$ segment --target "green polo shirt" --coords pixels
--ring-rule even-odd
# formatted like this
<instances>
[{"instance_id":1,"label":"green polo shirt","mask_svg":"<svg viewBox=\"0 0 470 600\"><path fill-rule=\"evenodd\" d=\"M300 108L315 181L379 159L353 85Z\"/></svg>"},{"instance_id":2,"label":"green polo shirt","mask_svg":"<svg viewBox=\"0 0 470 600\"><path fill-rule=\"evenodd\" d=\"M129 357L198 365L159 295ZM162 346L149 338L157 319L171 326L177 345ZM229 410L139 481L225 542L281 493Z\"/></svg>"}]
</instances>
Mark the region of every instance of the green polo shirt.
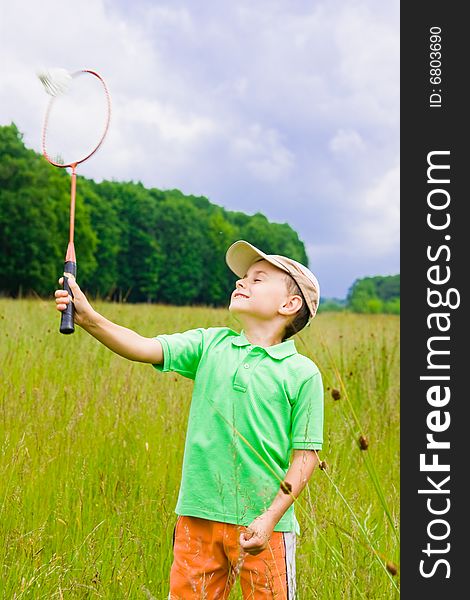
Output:
<instances>
[{"instance_id":1,"label":"green polo shirt","mask_svg":"<svg viewBox=\"0 0 470 600\"><path fill-rule=\"evenodd\" d=\"M321 449L323 437L323 390L321 376L317 367L311 360L297 352L294 341L290 340L265 348L251 345L243 333L239 334L228 327L200 328L176 334L157 336L163 347L164 363L153 367L164 372L173 371L194 380L194 384L187 429L181 482L176 510L177 514L242 525L248 525L268 508L279 490L279 477L283 480L288 469L292 449ZM300 531L291 505L274 529L277 531Z\"/></svg>"}]
</instances>

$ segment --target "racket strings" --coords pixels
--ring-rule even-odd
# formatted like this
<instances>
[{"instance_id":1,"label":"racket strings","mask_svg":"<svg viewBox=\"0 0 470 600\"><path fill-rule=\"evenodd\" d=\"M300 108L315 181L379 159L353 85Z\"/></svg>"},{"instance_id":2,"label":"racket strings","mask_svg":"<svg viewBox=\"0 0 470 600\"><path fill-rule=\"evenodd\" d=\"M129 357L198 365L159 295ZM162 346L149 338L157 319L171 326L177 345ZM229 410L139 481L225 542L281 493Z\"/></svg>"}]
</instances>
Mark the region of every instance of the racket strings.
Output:
<instances>
[{"instance_id":1,"label":"racket strings","mask_svg":"<svg viewBox=\"0 0 470 600\"><path fill-rule=\"evenodd\" d=\"M101 146L109 126L111 107L109 94L106 85L100 76L93 71L83 70L70 74L64 69L51 69L38 75L47 93L51 96L46 113L43 129L42 143L43 153L47 160L56 166L67 167L81 163L92 155Z\"/></svg>"}]
</instances>

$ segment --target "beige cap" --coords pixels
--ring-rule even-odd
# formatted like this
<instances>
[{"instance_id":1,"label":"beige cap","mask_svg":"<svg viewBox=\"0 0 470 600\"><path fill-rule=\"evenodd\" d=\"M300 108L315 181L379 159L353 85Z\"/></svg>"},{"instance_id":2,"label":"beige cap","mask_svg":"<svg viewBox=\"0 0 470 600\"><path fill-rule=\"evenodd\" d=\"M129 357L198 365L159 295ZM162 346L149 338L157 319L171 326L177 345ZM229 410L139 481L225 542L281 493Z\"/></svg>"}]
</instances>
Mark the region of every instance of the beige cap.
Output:
<instances>
[{"instance_id":1,"label":"beige cap","mask_svg":"<svg viewBox=\"0 0 470 600\"><path fill-rule=\"evenodd\" d=\"M298 285L309 309L312 319L317 311L320 299L320 289L318 281L311 271L299 262L281 255L268 255L263 252L244 240L240 240L232 244L228 249L226 253L226 261L230 269L239 277L244 277L251 265L259 260L263 259L282 270L288 273L295 281Z\"/></svg>"}]
</instances>

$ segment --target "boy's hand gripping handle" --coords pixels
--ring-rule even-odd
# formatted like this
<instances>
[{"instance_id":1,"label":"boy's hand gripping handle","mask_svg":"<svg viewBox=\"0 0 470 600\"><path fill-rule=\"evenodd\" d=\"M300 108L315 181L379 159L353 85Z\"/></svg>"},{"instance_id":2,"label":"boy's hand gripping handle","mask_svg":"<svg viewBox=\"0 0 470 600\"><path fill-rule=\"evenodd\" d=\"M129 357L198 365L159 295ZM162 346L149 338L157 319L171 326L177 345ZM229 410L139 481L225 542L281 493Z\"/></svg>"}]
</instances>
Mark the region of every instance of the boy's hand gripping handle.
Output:
<instances>
[{"instance_id":1,"label":"boy's hand gripping handle","mask_svg":"<svg viewBox=\"0 0 470 600\"><path fill-rule=\"evenodd\" d=\"M73 302L69 302L65 310L61 313L60 333L65 334L69 334L74 333L74 306ZM76 262L72 261L66 261L64 264L63 289L67 291L69 295L73 298L73 294L68 283L67 275L72 275L75 279L77 267Z\"/></svg>"}]
</instances>

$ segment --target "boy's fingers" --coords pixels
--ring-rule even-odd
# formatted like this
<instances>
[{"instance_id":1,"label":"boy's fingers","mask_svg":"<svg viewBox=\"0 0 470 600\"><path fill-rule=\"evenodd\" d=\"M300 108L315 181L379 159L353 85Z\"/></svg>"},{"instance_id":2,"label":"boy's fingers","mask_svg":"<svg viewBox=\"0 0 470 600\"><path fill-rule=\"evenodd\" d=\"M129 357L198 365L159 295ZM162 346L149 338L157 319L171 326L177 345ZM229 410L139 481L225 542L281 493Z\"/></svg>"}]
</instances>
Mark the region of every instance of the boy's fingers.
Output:
<instances>
[{"instance_id":1,"label":"boy's fingers","mask_svg":"<svg viewBox=\"0 0 470 600\"><path fill-rule=\"evenodd\" d=\"M69 286L71 290L75 292L79 292L81 290L80 289L73 276L69 274L67 274L67 281ZM60 285L62 285L63 287L64 277L60 277L58 281Z\"/></svg>"},{"instance_id":2,"label":"boy's fingers","mask_svg":"<svg viewBox=\"0 0 470 600\"><path fill-rule=\"evenodd\" d=\"M244 541L240 544L243 549L244 550L248 552L259 551L263 550L262 549L262 544L258 541L260 540L253 539L248 541Z\"/></svg>"},{"instance_id":3,"label":"boy's fingers","mask_svg":"<svg viewBox=\"0 0 470 600\"><path fill-rule=\"evenodd\" d=\"M244 549L248 547L248 548L252 546L252 541L251 544L249 540L252 540L254 534L255 533L249 530L246 530L240 534L239 542L240 544Z\"/></svg>"},{"instance_id":4,"label":"boy's fingers","mask_svg":"<svg viewBox=\"0 0 470 600\"><path fill-rule=\"evenodd\" d=\"M80 291L80 289L78 285L73 277L69 275L67 275L67 280L70 288L73 292Z\"/></svg>"}]
</instances>

